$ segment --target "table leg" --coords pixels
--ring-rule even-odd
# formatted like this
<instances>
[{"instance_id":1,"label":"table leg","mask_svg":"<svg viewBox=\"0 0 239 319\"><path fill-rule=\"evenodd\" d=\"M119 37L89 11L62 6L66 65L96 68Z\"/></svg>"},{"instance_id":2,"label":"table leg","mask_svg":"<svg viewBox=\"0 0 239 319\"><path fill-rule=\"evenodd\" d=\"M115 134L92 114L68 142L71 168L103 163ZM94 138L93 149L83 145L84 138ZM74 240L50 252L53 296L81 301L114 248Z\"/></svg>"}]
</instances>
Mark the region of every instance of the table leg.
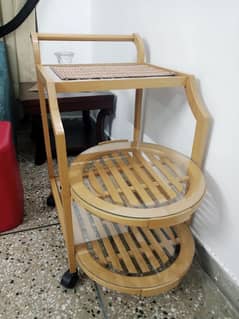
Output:
<instances>
[{"instance_id":1,"label":"table leg","mask_svg":"<svg viewBox=\"0 0 239 319\"><path fill-rule=\"evenodd\" d=\"M84 110L83 112L82 110L83 116L83 121L84 125L86 128L90 127L90 111L88 110Z\"/></svg>"},{"instance_id":2,"label":"table leg","mask_svg":"<svg viewBox=\"0 0 239 319\"><path fill-rule=\"evenodd\" d=\"M97 143L101 142L105 140L104 128L105 120L106 115L110 116L112 113L112 111L111 110L103 109L98 113L96 123L96 137Z\"/></svg>"},{"instance_id":3,"label":"table leg","mask_svg":"<svg viewBox=\"0 0 239 319\"><path fill-rule=\"evenodd\" d=\"M35 163L36 165L40 165L44 163L46 160L46 154L44 140L42 123L40 115L35 115L33 116L32 117L32 137L34 140L36 149L35 150Z\"/></svg>"}]
</instances>

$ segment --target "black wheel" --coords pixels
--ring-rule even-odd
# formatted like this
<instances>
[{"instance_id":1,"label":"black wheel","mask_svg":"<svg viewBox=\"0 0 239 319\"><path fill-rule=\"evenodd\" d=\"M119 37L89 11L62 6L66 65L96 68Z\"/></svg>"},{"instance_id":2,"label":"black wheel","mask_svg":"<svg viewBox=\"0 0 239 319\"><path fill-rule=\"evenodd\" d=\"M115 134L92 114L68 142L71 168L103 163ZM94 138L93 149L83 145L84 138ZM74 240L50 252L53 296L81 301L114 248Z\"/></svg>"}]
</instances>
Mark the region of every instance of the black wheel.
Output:
<instances>
[{"instance_id":1,"label":"black wheel","mask_svg":"<svg viewBox=\"0 0 239 319\"><path fill-rule=\"evenodd\" d=\"M55 206L55 202L52 194L50 194L47 199L47 206L54 208Z\"/></svg>"},{"instance_id":2,"label":"black wheel","mask_svg":"<svg viewBox=\"0 0 239 319\"><path fill-rule=\"evenodd\" d=\"M63 287L68 288L74 288L76 284L79 279L78 272L72 273L68 270L69 271L66 271L62 277L61 282L60 282Z\"/></svg>"}]
</instances>

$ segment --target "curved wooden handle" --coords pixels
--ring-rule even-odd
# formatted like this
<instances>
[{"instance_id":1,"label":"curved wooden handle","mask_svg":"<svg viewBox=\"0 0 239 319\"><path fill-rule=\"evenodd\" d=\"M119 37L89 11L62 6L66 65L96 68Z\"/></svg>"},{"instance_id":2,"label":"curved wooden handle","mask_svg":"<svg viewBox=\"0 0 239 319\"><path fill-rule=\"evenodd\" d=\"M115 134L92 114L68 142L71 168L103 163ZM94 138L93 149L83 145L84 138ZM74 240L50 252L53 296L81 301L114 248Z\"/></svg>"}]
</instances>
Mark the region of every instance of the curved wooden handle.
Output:
<instances>
[{"instance_id":1,"label":"curved wooden handle","mask_svg":"<svg viewBox=\"0 0 239 319\"><path fill-rule=\"evenodd\" d=\"M196 120L196 127L195 131L193 144L191 158L199 167L202 167L203 162L205 154L210 123L210 115L200 97L198 93L195 77L191 75L187 77L185 88L186 95L192 112Z\"/></svg>"},{"instance_id":2,"label":"curved wooden handle","mask_svg":"<svg viewBox=\"0 0 239 319\"><path fill-rule=\"evenodd\" d=\"M144 63L144 46L143 42L141 38L138 34L126 35L116 35L88 34L53 34L37 33L33 32L31 34L33 45L36 48L40 47L39 46L39 41L70 41L91 42L89 41L96 42L134 42L137 52L137 63Z\"/></svg>"}]
</instances>

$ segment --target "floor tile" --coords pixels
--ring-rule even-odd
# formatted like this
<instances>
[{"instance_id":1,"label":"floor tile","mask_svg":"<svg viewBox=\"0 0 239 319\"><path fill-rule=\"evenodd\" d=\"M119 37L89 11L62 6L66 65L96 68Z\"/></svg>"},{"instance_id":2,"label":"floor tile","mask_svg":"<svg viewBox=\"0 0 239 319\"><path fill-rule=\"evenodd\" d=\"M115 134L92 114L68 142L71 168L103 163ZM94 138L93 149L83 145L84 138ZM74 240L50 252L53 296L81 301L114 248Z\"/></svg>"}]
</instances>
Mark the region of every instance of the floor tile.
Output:
<instances>
[{"instance_id":1,"label":"floor tile","mask_svg":"<svg viewBox=\"0 0 239 319\"><path fill-rule=\"evenodd\" d=\"M59 281L62 275L67 269L66 253L59 225L51 227L2 236L0 238L0 319L32 319L36 318L73 319L103 318L102 311L99 305L95 288L95 284L87 278L83 279L82 283L77 285L75 289L67 290L60 286Z\"/></svg>"},{"instance_id":2,"label":"floor tile","mask_svg":"<svg viewBox=\"0 0 239 319\"><path fill-rule=\"evenodd\" d=\"M202 270L197 262L194 261L193 266L179 287L167 293L154 297L145 298L120 294L99 286L100 295L104 305L107 317L111 319L134 319L139 318L162 319L234 319L239 318L219 292L215 286Z\"/></svg>"}]
</instances>

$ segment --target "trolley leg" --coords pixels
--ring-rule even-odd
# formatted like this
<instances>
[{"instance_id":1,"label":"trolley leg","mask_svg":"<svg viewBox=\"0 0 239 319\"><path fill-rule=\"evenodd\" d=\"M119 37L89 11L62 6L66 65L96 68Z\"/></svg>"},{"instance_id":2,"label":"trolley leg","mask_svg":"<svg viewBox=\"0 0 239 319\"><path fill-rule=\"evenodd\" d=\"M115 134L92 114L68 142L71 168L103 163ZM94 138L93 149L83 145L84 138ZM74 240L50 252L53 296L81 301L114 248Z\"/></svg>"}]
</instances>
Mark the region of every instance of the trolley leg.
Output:
<instances>
[{"instance_id":1,"label":"trolley leg","mask_svg":"<svg viewBox=\"0 0 239 319\"><path fill-rule=\"evenodd\" d=\"M60 187L60 192L56 190L56 195L55 200L59 197L56 201L57 206L64 238L67 251L68 259L69 270L64 274L62 278L61 283L64 287L71 288L76 284L78 278L75 255L75 251L73 233L72 217L71 204L71 197L69 176L65 134L59 110L57 98L55 85L50 82L47 85L47 89L49 106L53 128L54 137L55 139L56 149L58 168Z\"/></svg>"}]
</instances>

